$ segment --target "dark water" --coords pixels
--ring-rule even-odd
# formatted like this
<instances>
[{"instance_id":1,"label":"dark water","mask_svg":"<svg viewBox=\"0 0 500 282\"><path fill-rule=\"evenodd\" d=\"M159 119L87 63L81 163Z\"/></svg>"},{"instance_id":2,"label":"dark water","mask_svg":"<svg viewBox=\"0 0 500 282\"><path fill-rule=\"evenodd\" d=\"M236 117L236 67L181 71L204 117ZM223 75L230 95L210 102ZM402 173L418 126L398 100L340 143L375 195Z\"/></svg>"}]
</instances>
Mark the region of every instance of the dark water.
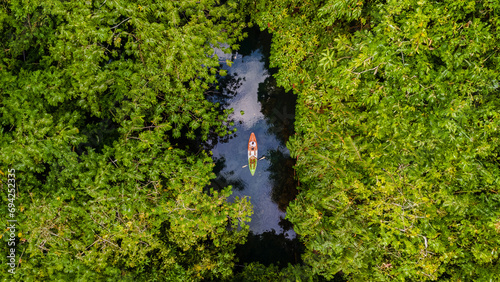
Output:
<instances>
[{"instance_id":1,"label":"dark water","mask_svg":"<svg viewBox=\"0 0 500 282\"><path fill-rule=\"evenodd\" d=\"M294 161L290 156L285 143L294 132L293 125L294 120L295 98L294 93L287 93L281 88L276 86L276 81L272 76L273 72L268 66L270 35L252 28L249 32L249 38L242 43L242 47L238 53L227 54L217 51L221 63L228 72L227 76L221 78L217 94L208 98L212 101L221 103L221 107L226 109L233 108L235 112L229 116L237 129L236 133L212 145L213 157L216 163L215 172L217 176L212 185L222 187L232 185L233 193L229 200L239 197L249 196L254 212L249 223L251 232L248 243L237 250L241 262L259 261L265 264L272 263L276 264L295 263L299 262L302 248L290 222L284 219L289 202L294 199L297 193L293 167ZM258 145L259 159L255 175L252 176L248 167L247 146L252 131L256 136ZM226 59L233 61L232 67L227 66Z\"/></svg>"}]
</instances>

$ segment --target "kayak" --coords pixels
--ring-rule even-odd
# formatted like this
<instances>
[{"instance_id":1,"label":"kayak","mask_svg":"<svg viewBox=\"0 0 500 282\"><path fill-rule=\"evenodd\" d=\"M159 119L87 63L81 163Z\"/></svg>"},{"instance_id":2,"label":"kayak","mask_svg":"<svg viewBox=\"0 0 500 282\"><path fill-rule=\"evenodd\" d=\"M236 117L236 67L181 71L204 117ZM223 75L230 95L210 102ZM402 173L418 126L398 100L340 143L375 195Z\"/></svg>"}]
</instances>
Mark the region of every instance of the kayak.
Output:
<instances>
[{"instance_id":1,"label":"kayak","mask_svg":"<svg viewBox=\"0 0 500 282\"><path fill-rule=\"evenodd\" d=\"M258 152L257 141L254 133L252 132L249 139L248 146L248 156L249 168L252 175L253 176L256 170L258 157Z\"/></svg>"}]
</instances>

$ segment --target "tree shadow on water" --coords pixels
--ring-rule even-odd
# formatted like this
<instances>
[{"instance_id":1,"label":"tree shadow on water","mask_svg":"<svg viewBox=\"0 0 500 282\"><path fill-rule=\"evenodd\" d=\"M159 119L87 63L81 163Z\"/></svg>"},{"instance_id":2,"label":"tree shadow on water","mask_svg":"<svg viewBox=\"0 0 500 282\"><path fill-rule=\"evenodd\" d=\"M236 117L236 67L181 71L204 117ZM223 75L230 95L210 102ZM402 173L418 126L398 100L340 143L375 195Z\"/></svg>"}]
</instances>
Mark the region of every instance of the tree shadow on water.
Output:
<instances>
[{"instance_id":1,"label":"tree shadow on water","mask_svg":"<svg viewBox=\"0 0 500 282\"><path fill-rule=\"evenodd\" d=\"M264 68L269 70L269 60L271 48L272 33L271 35L267 30L261 31L259 27L256 25L249 28L244 29L248 36L240 43L240 48L237 52L244 57L247 56L251 56L254 51L259 50L263 55L260 61L264 62Z\"/></svg>"},{"instance_id":2,"label":"tree shadow on water","mask_svg":"<svg viewBox=\"0 0 500 282\"><path fill-rule=\"evenodd\" d=\"M238 93L238 90L241 86L243 81L245 81L245 77L240 77L235 71L235 73L224 75L226 76L217 76L217 83L211 85L209 89L205 93L207 100L213 103L219 103L219 110L221 111L228 108L231 99L235 98Z\"/></svg>"},{"instance_id":3,"label":"tree shadow on water","mask_svg":"<svg viewBox=\"0 0 500 282\"><path fill-rule=\"evenodd\" d=\"M301 255L304 251L304 246L300 241L298 237L291 239L286 237L284 233L279 234L278 235L274 229L259 234L255 234L250 231L247 242L243 245L238 245L235 251L240 263L249 263L257 261L267 266L271 264L278 265L280 268L285 267L289 264L287 263L294 264L302 263Z\"/></svg>"},{"instance_id":4,"label":"tree shadow on water","mask_svg":"<svg viewBox=\"0 0 500 282\"><path fill-rule=\"evenodd\" d=\"M267 130L269 134L274 134L280 142L284 147L289 138L294 132L295 109L296 97L293 93L287 92L281 87L277 86L275 78L272 76L268 76L265 81L259 84L258 91L258 100L262 106L261 112L263 113L269 126Z\"/></svg>"},{"instance_id":5,"label":"tree shadow on water","mask_svg":"<svg viewBox=\"0 0 500 282\"><path fill-rule=\"evenodd\" d=\"M270 173L269 177L272 182L272 188L271 197L272 201L276 203L281 211L286 212L286 209L291 201L295 199L296 195L298 194L297 185L294 175L294 170L295 160L291 158L288 154L283 153L280 149L268 151L268 158L270 162L269 168L267 169Z\"/></svg>"},{"instance_id":6,"label":"tree shadow on water","mask_svg":"<svg viewBox=\"0 0 500 282\"><path fill-rule=\"evenodd\" d=\"M215 165L213 169L214 174L218 176L211 180L209 186L205 188L208 192L212 187L216 191L220 191L227 186L231 185L233 190L242 191L245 187L245 183L242 179L238 177L234 177L236 171L232 170L227 172L222 172L226 166L226 160L224 156L221 157L214 160Z\"/></svg>"}]
</instances>

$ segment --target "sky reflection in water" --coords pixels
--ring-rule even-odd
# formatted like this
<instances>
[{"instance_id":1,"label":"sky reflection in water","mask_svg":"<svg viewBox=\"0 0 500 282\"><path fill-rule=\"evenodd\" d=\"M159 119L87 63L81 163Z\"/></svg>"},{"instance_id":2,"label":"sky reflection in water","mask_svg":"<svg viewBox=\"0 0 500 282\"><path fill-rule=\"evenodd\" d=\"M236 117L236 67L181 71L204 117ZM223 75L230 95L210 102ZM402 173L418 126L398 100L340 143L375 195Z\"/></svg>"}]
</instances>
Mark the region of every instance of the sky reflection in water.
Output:
<instances>
[{"instance_id":1,"label":"sky reflection in water","mask_svg":"<svg viewBox=\"0 0 500 282\"><path fill-rule=\"evenodd\" d=\"M236 196L240 197L249 196L254 212L250 224L250 230L256 235L273 229L278 233L284 232L288 238L295 238L295 233L288 223L283 220L288 202L294 198L296 193L295 181L293 177L293 162L285 145L288 138L293 131L293 123L295 99L292 93L285 93L283 89L277 87L273 77L265 67L265 58L260 49L246 56L225 54L217 50L220 61L230 60L234 62L231 68L224 64L228 74L222 81L221 86L224 94L214 100L222 103L225 108L234 108L234 113L229 117L234 121L237 132L226 143L218 143L213 149L213 156L216 163L215 171L218 176L214 183L220 186L233 185L233 193L229 200L232 201ZM265 159L258 161L257 169L253 177L250 172L248 167L241 167L248 164L247 153L247 143L252 131L256 135L259 151L259 157L265 156Z\"/></svg>"}]
</instances>

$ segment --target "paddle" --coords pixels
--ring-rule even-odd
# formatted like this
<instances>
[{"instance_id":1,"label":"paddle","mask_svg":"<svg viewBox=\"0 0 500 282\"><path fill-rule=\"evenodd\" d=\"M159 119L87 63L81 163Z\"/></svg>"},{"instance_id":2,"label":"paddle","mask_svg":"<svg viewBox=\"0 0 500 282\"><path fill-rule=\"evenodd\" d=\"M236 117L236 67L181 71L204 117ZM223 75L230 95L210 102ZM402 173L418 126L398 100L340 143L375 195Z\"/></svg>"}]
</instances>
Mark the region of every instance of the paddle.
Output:
<instances>
[{"instance_id":1,"label":"paddle","mask_svg":"<svg viewBox=\"0 0 500 282\"><path fill-rule=\"evenodd\" d=\"M264 159L267 157L263 156L262 157L257 160L260 160ZM242 168L244 168L248 166L249 165L246 165L242 166Z\"/></svg>"}]
</instances>

